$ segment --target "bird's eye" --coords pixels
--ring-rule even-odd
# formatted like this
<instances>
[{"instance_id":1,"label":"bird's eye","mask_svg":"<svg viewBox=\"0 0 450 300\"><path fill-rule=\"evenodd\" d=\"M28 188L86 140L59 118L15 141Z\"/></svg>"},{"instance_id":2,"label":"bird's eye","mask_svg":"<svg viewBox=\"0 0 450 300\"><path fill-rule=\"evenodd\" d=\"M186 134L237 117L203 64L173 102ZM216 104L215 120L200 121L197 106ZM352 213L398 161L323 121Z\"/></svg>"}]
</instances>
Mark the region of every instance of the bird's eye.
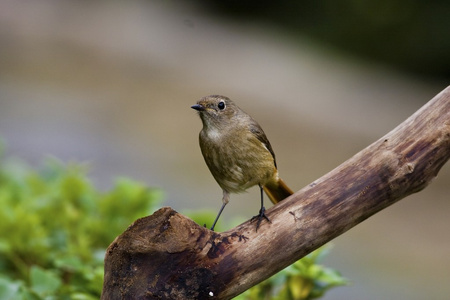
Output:
<instances>
[{"instance_id":1,"label":"bird's eye","mask_svg":"<svg viewBox=\"0 0 450 300\"><path fill-rule=\"evenodd\" d=\"M225 109L225 102L224 101L220 101L218 104L218 108L221 110Z\"/></svg>"}]
</instances>

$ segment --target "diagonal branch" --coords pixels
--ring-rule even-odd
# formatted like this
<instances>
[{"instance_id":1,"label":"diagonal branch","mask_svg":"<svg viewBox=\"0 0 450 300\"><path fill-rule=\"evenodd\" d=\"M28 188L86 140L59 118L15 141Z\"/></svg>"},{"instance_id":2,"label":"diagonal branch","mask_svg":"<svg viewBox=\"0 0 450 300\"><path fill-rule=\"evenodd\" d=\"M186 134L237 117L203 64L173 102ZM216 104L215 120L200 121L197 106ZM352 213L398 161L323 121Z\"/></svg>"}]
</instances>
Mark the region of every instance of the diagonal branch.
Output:
<instances>
[{"instance_id":1,"label":"diagonal branch","mask_svg":"<svg viewBox=\"0 0 450 300\"><path fill-rule=\"evenodd\" d=\"M255 233L255 224L248 221L226 232L216 233L200 226L169 208L163 208L151 215L136 221L109 246L105 260L105 277L102 299L229 299L262 281L381 210L401 199L426 187L450 157L450 87L447 88L389 133L330 172L267 211L272 224L265 223Z\"/></svg>"}]
</instances>

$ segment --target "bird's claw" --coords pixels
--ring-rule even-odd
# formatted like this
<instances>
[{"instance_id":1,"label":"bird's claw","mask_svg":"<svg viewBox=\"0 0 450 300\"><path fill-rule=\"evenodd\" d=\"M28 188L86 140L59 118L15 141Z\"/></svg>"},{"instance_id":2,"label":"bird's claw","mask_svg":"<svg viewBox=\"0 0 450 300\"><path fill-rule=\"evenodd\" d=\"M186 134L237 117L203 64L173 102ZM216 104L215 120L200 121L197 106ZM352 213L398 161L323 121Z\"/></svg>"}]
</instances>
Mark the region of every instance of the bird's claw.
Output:
<instances>
[{"instance_id":1,"label":"bird's claw","mask_svg":"<svg viewBox=\"0 0 450 300\"><path fill-rule=\"evenodd\" d=\"M263 219L265 219L270 223L271 223L270 219L266 216L265 212L265 208L263 205L260 210L258 215L252 217L251 221L257 219L256 230L257 231Z\"/></svg>"}]
</instances>

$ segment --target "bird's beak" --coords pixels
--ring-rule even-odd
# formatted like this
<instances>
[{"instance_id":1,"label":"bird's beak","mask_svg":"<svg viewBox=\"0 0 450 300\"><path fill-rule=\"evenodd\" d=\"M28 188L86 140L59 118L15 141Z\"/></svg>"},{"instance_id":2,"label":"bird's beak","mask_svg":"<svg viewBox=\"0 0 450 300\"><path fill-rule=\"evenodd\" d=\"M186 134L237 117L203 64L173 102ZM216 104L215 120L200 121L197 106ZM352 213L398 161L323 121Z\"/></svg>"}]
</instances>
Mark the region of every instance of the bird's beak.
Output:
<instances>
[{"instance_id":1,"label":"bird's beak","mask_svg":"<svg viewBox=\"0 0 450 300\"><path fill-rule=\"evenodd\" d=\"M205 109L205 107L203 105L199 104L194 104L196 105L192 105L191 108L196 110L199 111L204 111Z\"/></svg>"}]
</instances>

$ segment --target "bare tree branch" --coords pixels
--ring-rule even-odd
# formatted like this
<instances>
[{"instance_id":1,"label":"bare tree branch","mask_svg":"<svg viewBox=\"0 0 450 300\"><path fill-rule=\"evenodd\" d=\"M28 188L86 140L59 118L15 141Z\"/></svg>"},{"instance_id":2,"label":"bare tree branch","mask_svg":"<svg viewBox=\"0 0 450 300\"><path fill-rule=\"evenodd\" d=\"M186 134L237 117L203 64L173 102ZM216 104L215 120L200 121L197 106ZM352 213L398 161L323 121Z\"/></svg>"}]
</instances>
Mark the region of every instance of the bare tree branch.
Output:
<instances>
[{"instance_id":1,"label":"bare tree branch","mask_svg":"<svg viewBox=\"0 0 450 300\"><path fill-rule=\"evenodd\" d=\"M226 232L217 233L200 226L169 208L163 208L151 215L136 221L109 246L105 260L105 278L102 299L230 299L272 275L381 210L401 199L426 187L450 157L450 87L448 87L395 129L330 172L267 211L272 224L264 223L255 233L255 223L248 221Z\"/></svg>"}]
</instances>

